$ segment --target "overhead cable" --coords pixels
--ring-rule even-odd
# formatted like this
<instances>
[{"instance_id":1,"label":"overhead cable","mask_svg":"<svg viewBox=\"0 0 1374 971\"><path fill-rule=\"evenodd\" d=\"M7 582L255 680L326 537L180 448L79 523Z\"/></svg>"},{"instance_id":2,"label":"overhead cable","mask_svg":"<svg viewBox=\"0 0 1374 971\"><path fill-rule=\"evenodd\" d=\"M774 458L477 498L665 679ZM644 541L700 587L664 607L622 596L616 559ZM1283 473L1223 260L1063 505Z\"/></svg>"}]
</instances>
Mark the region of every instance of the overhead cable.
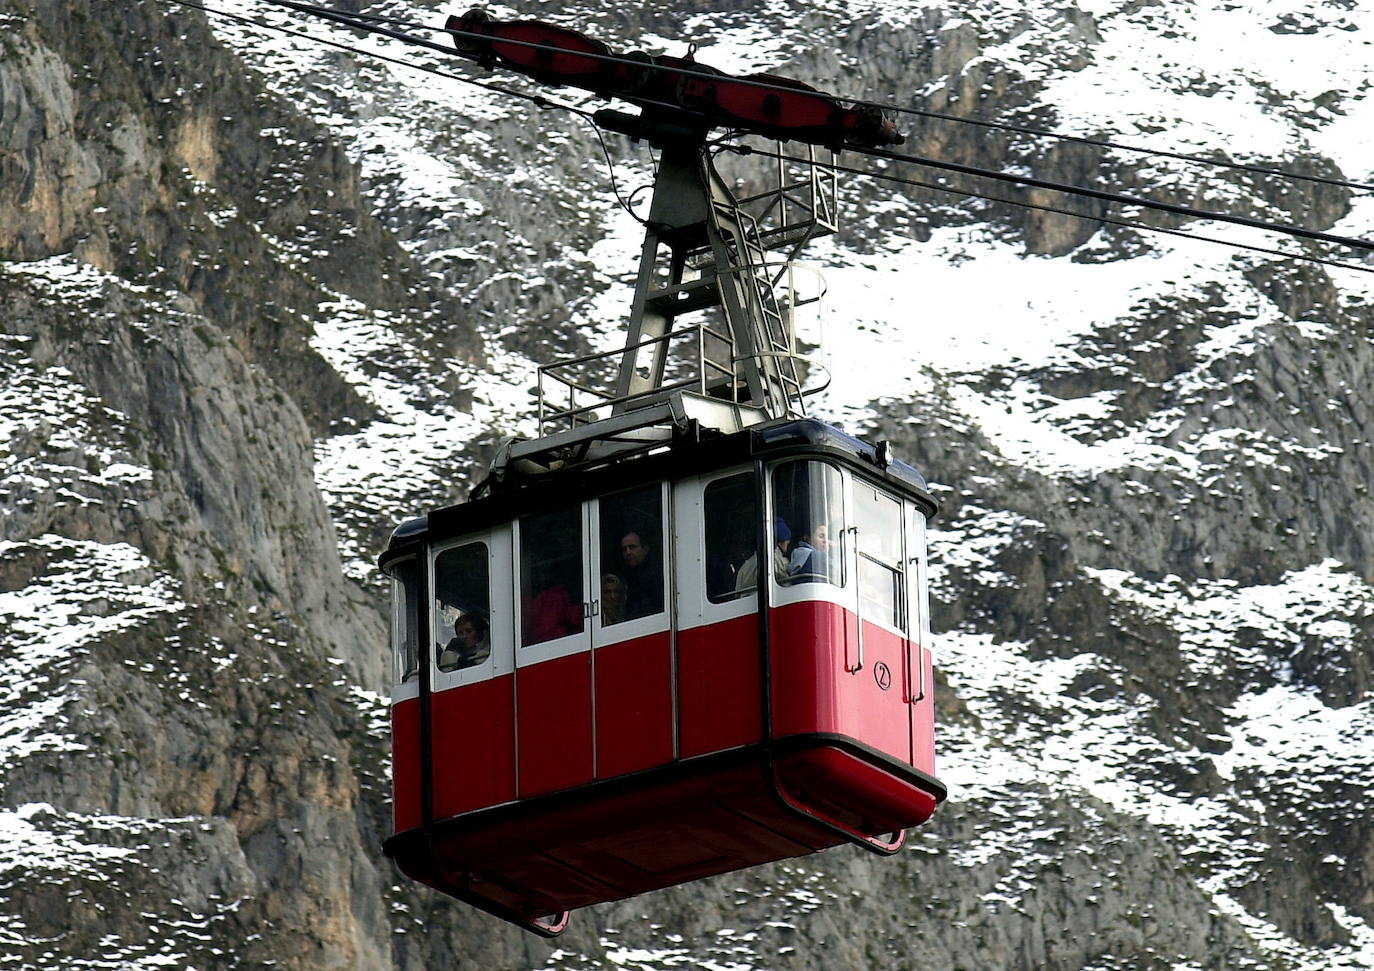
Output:
<instances>
[{"instance_id":1,"label":"overhead cable","mask_svg":"<svg viewBox=\"0 0 1374 971\"><path fill-rule=\"evenodd\" d=\"M486 35L429 26L378 15L361 15L296 0L257 0L261 3L308 14L358 30L394 39L413 46L433 50L451 57L459 57L452 45L440 44L381 24L386 23L448 33L457 36L469 36L489 39ZM578 54L591 59L616 61L643 68L643 62L592 53ZM558 48L530 42L502 39L500 43L557 52ZM678 105L640 97L638 104L665 108L679 112L684 110ZM462 78L468 82L491 88L492 86L475 80ZM532 95L524 94L525 99L533 99ZM579 111L569 106L556 105ZM396 63L408 63L391 59ZM720 75L704 75L716 78Z\"/></svg>"},{"instance_id":2,"label":"overhead cable","mask_svg":"<svg viewBox=\"0 0 1374 971\"><path fill-rule=\"evenodd\" d=\"M843 97L823 92L837 101L893 112L1010 131L1133 152L1177 159L1196 164L1216 166L1338 186L1352 189L1374 191L1374 184L1294 172L1276 168L1231 162L1164 150L1150 149L1081 136L1068 135L1009 123L988 121L873 101ZM731 76L733 83L784 93L796 93L796 88L751 78ZM578 51L579 56L611 63L625 64L642 70L645 62L615 55ZM431 30L441 30L453 36L492 42L490 35L451 28L426 27ZM720 80L720 74L674 66L674 73L706 80ZM529 48L557 51L555 46L501 37L499 43ZM292 0L263 0L270 3L288 3Z\"/></svg>"},{"instance_id":3,"label":"overhead cable","mask_svg":"<svg viewBox=\"0 0 1374 971\"><path fill-rule=\"evenodd\" d=\"M1061 133L1008 122L1001 122L879 102L828 95L841 102L897 113L986 128L1006 131L1135 153L1175 159L1197 165L1217 167L1341 187L1361 191L1374 191L1374 183L1296 172L1276 167L1229 161L1167 150L1130 145L1099 138ZM349 12L296 0L260 0L265 3L284 7L364 29L387 23L412 29L443 32L455 37L490 42L494 39L487 34L431 25L380 15ZM644 61L611 54L579 51L579 57L643 69ZM379 26L377 32L453 55L453 48ZM795 88L752 78L731 76L731 82L772 91L795 93ZM557 52L562 50L556 46L501 37L500 44ZM672 69L678 75L718 81L720 74L678 66Z\"/></svg>"},{"instance_id":4,"label":"overhead cable","mask_svg":"<svg viewBox=\"0 0 1374 971\"><path fill-rule=\"evenodd\" d=\"M1374 251L1374 240L1342 236L1284 223L1277 223L1245 216L1206 210L1028 176L1015 175L1010 173L921 156L904 154L876 148L853 149L871 157L941 169L1027 187L1038 188L1157 210L1193 218L1218 220L1235 224L1368 251Z\"/></svg>"},{"instance_id":5,"label":"overhead cable","mask_svg":"<svg viewBox=\"0 0 1374 971\"><path fill-rule=\"evenodd\" d=\"M524 100L544 109L564 110L583 115L589 115L584 109L552 100L540 95L525 92L458 74L416 62L394 57L383 53L316 36L307 32L275 24L260 21L231 12L210 7L191 0L166 0L177 5L198 10L207 14L235 21L262 29L300 38L351 53L375 58L382 61L402 66Z\"/></svg>"},{"instance_id":6,"label":"overhead cable","mask_svg":"<svg viewBox=\"0 0 1374 971\"><path fill-rule=\"evenodd\" d=\"M992 129L1010 131L1042 138L1049 138L1140 154L1164 157L1200 165L1218 167L1311 182L1363 191L1374 191L1374 183L1303 173L1273 167L1236 162L1172 151L1125 144L1102 139L1056 132L1032 127L971 117L964 117L935 111L868 102L855 102L900 113Z\"/></svg>"},{"instance_id":7,"label":"overhead cable","mask_svg":"<svg viewBox=\"0 0 1374 971\"><path fill-rule=\"evenodd\" d=\"M1294 226L1167 203L955 163L877 149L861 149L863 154L898 162L928 166L994 180L1164 211L1199 219L1214 219L1254 228L1366 250L1374 251L1374 241L1339 236ZM277 32L429 73L530 102L538 107L565 110L589 120L589 113L575 106L556 102L547 98L320 37L294 29L211 8L192 0L169 0L178 5ZM966 192L980 198L1123 225L1133 228L1203 240L1290 258L1306 259L1331 265L1374 273L1366 267L1239 243L1103 217L1092 217L1069 210ZM293 0L259 0L270 5L292 9L372 33L382 34L409 44L452 54L451 48L368 22L361 22L356 15ZM834 170L948 192L960 191L932 183L895 177L869 170L837 165ZM501 41L535 47L548 46L516 41ZM369 21L384 19L373 15L360 15ZM764 152L758 154L779 158L786 157Z\"/></svg>"},{"instance_id":8,"label":"overhead cable","mask_svg":"<svg viewBox=\"0 0 1374 971\"><path fill-rule=\"evenodd\" d=\"M590 113L578 107L549 100L542 96L527 93L456 74L415 62L315 36L311 34L274 24L259 21L226 11L217 10L190 0L170 0L179 5L261 28L320 43L355 54L374 57L387 62L526 100L543 109L565 110L582 119L590 125L600 144L607 163L611 186L619 204L633 218L643 222L621 194L610 155L600 128L592 118Z\"/></svg>"},{"instance_id":9,"label":"overhead cable","mask_svg":"<svg viewBox=\"0 0 1374 971\"><path fill-rule=\"evenodd\" d=\"M960 188L834 163L785 155L748 146L730 146L724 150L823 168L838 172L865 176L892 183L922 188L1073 217L1087 221L1104 223L1130 229L1174 236L1192 240L1218 244L1262 254L1373 274L1374 268L1322 257L1239 242L1223 238L1146 224L1104 215L1093 215L1049 205L1009 199L966 188Z\"/></svg>"}]
</instances>

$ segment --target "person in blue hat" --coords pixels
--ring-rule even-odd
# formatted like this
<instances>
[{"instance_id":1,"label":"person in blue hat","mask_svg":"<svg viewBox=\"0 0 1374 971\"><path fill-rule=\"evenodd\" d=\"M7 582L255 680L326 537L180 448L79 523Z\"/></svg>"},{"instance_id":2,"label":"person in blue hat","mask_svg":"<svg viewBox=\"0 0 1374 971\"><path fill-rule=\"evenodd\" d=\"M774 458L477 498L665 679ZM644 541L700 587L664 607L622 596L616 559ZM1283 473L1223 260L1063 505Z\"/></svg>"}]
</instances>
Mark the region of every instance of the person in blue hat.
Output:
<instances>
[{"instance_id":1,"label":"person in blue hat","mask_svg":"<svg viewBox=\"0 0 1374 971\"><path fill-rule=\"evenodd\" d=\"M785 580L788 575L789 559L792 537L791 531L782 516L775 516L773 523L773 558L775 574L780 580ZM757 554L753 553L741 565L736 576L735 591L739 593L755 589L758 583L758 571Z\"/></svg>"}]
</instances>

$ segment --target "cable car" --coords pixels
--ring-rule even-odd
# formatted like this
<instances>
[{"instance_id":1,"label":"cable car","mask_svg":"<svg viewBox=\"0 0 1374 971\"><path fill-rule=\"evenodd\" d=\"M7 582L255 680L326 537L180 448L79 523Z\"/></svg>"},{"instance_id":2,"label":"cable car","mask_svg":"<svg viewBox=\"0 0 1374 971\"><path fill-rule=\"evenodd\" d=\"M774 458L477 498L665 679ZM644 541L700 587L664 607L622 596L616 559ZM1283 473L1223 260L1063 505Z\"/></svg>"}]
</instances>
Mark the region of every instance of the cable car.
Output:
<instances>
[{"instance_id":1,"label":"cable car","mask_svg":"<svg viewBox=\"0 0 1374 971\"><path fill-rule=\"evenodd\" d=\"M777 165L770 187L741 199L716 167L707 134L717 124L741 125L761 110L760 131L827 143L857 136L891 141L893 127L801 86L794 101L741 88L724 111L720 85L692 96L699 113L648 97L639 116L602 110L595 121L660 150L625 346L539 367L539 434L505 446L472 500L402 523L379 562L393 587L393 832L383 848L411 878L542 935L559 934L574 909L849 842L881 855L898 851L906 829L928 819L947 793L934 774L933 707L926 583L926 524L937 508L920 474L888 453L806 415L805 367L792 328L799 295L786 281L789 262L809 239L835 230L836 175L810 155ZM542 80L563 61L538 51L599 51L583 35L547 25L471 17L454 28L462 53L482 60L490 38ZM569 84L597 71L572 58ZM695 62L674 60L672 71L700 74Z\"/></svg>"},{"instance_id":2,"label":"cable car","mask_svg":"<svg viewBox=\"0 0 1374 971\"><path fill-rule=\"evenodd\" d=\"M506 919L547 933L561 928L572 909L849 842L883 854L897 850L903 830L927 819L946 793L934 774L932 681L925 585L925 525L935 507L917 471L816 420L783 420L593 471L547 478L410 521L397 530L381 563L394 582L395 698L392 715L395 831L385 848L408 876Z\"/></svg>"}]
</instances>

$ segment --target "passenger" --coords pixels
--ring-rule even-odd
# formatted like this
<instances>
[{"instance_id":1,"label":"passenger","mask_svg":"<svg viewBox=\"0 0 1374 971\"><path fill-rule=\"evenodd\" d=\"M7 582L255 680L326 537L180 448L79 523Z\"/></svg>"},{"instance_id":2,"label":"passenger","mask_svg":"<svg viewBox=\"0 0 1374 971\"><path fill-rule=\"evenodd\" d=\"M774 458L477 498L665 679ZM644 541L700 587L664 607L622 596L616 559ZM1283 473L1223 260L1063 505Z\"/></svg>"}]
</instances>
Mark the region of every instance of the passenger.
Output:
<instances>
[{"instance_id":1,"label":"passenger","mask_svg":"<svg viewBox=\"0 0 1374 971\"><path fill-rule=\"evenodd\" d=\"M732 599L736 591L737 578L742 564L749 558L752 532L747 522L739 522L731 524L719 542L714 545L725 548L708 551L706 578L708 599L712 602Z\"/></svg>"},{"instance_id":2,"label":"passenger","mask_svg":"<svg viewBox=\"0 0 1374 971\"><path fill-rule=\"evenodd\" d=\"M833 580L830 574L829 550L830 546L829 527L825 522L817 525L808 533L801 533L789 557L787 573L791 583Z\"/></svg>"},{"instance_id":3,"label":"passenger","mask_svg":"<svg viewBox=\"0 0 1374 971\"><path fill-rule=\"evenodd\" d=\"M445 630L452 636L454 625L463 612L460 607L440 600L436 602L441 633Z\"/></svg>"},{"instance_id":4,"label":"passenger","mask_svg":"<svg viewBox=\"0 0 1374 971\"><path fill-rule=\"evenodd\" d=\"M791 531L782 517L778 516L774 520L774 535L773 562L775 575L784 582L788 574L788 555L791 545ZM742 592L756 588L758 581L758 572L757 553L752 553L740 566L736 577L735 592Z\"/></svg>"},{"instance_id":5,"label":"passenger","mask_svg":"<svg viewBox=\"0 0 1374 971\"><path fill-rule=\"evenodd\" d=\"M435 661L439 669L445 671L454 670L458 664L454 631L456 623L462 612L459 607L439 600L437 604L438 621L437 640L435 646L439 653ZM449 635L445 641L445 631Z\"/></svg>"},{"instance_id":6,"label":"passenger","mask_svg":"<svg viewBox=\"0 0 1374 971\"><path fill-rule=\"evenodd\" d=\"M490 643L487 634L487 622L482 616L474 612L461 615L454 623L454 636L445 647L440 656L438 664L439 668L446 671L470 667L485 661L490 655Z\"/></svg>"},{"instance_id":7,"label":"passenger","mask_svg":"<svg viewBox=\"0 0 1374 971\"><path fill-rule=\"evenodd\" d=\"M602 576L602 595L601 614L603 627L620 623L626 619L627 587L624 579L616 573L608 572Z\"/></svg>"},{"instance_id":8,"label":"passenger","mask_svg":"<svg viewBox=\"0 0 1374 971\"><path fill-rule=\"evenodd\" d=\"M455 637L460 643L461 658L460 667L468 667L483 662L490 656L491 647L488 635L488 626L485 618L475 612L466 614L455 623Z\"/></svg>"},{"instance_id":9,"label":"passenger","mask_svg":"<svg viewBox=\"0 0 1374 971\"><path fill-rule=\"evenodd\" d=\"M659 613L663 610L663 570L660 554L647 541L650 533L631 530L622 536L620 542L622 560L625 571L624 577L627 589L625 619L634 619Z\"/></svg>"}]
</instances>

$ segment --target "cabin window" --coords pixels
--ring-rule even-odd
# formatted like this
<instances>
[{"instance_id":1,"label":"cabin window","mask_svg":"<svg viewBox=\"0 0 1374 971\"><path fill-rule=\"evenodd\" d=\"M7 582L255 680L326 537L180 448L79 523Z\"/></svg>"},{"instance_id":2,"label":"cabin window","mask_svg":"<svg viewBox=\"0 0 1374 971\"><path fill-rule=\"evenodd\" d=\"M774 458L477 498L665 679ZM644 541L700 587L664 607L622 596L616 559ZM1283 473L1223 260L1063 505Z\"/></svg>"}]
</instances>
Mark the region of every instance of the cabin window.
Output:
<instances>
[{"instance_id":1,"label":"cabin window","mask_svg":"<svg viewBox=\"0 0 1374 971\"><path fill-rule=\"evenodd\" d=\"M393 650L396 681L401 684L417 677L419 666L418 660L420 589L420 564L418 559L410 558L396 564L393 577L392 616Z\"/></svg>"},{"instance_id":2,"label":"cabin window","mask_svg":"<svg viewBox=\"0 0 1374 971\"><path fill-rule=\"evenodd\" d=\"M602 498L599 504L599 518L601 553L600 601L599 610L602 626L609 626L661 613L664 609L665 587L662 492L661 484L655 483L645 487Z\"/></svg>"},{"instance_id":3,"label":"cabin window","mask_svg":"<svg viewBox=\"0 0 1374 971\"><path fill-rule=\"evenodd\" d=\"M752 471L717 479L706 485L703 494L703 510L706 559L705 563L707 596L711 603L722 603L744 596L757 588L757 575L755 551L758 517L756 480ZM750 570L744 570L745 563L750 562Z\"/></svg>"},{"instance_id":4,"label":"cabin window","mask_svg":"<svg viewBox=\"0 0 1374 971\"><path fill-rule=\"evenodd\" d=\"M529 646L580 633L584 630L583 523L583 508L579 505L523 518L519 522L519 561L521 608L521 646Z\"/></svg>"},{"instance_id":5,"label":"cabin window","mask_svg":"<svg viewBox=\"0 0 1374 971\"><path fill-rule=\"evenodd\" d=\"M438 669L447 672L474 666L488 660L491 651L490 632L490 558L487 543L474 542L441 551L436 557L434 564L434 628L435 632L434 655Z\"/></svg>"},{"instance_id":6,"label":"cabin window","mask_svg":"<svg viewBox=\"0 0 1374 971\"><path fill-rule=\"evenodd\" d=\"M856 529L859 595L862 614L865 618L899 629L904 629L904 574L901 503L865 482L856 479L854 489L854 514Z\"/></svg>"},{"instance_id":7,"label":"cabin window","mask_svg":"<svg viewBox=\"0 0 1374 971\"><path fill-rule=\"evenodd\" d=\"M843 547L846 527L843 500L843 478L836 468L820 462L792 462L778 466L773 473L773 492L774 514L772 526L773 568L779 584L819 582L841 586L845 584Z\"/></svg>"}]
</instances>

